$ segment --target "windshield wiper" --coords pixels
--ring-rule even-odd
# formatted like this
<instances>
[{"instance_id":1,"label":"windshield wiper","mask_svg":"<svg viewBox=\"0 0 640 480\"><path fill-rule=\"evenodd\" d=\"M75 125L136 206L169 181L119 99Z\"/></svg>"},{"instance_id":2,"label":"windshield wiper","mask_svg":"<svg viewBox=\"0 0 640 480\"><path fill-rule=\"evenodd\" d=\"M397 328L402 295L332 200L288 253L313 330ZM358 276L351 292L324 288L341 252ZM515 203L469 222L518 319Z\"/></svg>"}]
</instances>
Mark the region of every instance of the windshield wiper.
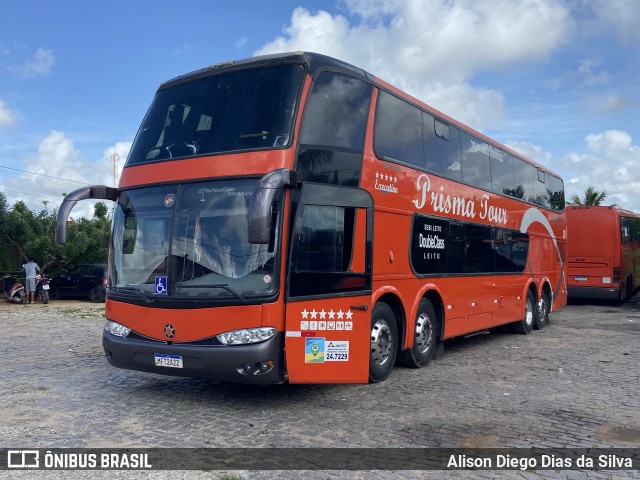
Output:
<instances>
[{"instance_id":1,"label":"windshield wiper","mask_svg":"<svg viewBox=\"0 0 640 480\"><path fill-rule=\"evenodd\" d=\"M228 286L228 284L210 284L188 285L182 285L178 282L175 286L179 288L193 289L198 288L219 288L224 290L230 293L244 303L247 303L247 299L239 293Z\"/></svg>"},{"instance_id":2,"label":"windshield wiper","mask_svg":"<svg viewBox=\"0 0 640 480\"><path fill-rule=\"evenodd\" d=\"M134 287L109 287L107 291L116 293L123 292L132 292L136 293L144 299L146 303L154 303L155 299L148 297L141 289Z\"/></svg>"}]
</instances>

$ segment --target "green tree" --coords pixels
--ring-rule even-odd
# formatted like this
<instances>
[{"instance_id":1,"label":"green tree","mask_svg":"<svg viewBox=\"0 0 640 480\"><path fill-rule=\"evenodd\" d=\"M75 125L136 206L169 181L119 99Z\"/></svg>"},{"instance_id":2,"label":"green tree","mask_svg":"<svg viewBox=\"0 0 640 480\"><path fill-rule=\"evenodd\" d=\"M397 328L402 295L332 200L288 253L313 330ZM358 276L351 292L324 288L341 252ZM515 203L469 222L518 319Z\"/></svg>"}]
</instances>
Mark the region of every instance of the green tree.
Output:
<instances>
[{"instance_id":1,"label":"green tree","mask_svg":"<svg viewBox=\"0 0 640 480\"><path fill-rule=\"evenodd\" d=\"M604 191L600 192L596 191L593 186L589 186L584 193L584 197L580 198L577 194L572 195L570 202L570 205L587 206L596 206L601 205L604 200L606 199L607 195Z\"/></svg>"},{"instance_id":2,"label":"green tree","mask_svg":"<svg viewBox=\"0 0 640 480\"><path fill-rule=\"evenodd\" d=\"M94 215L92 219L81 218L72 222L68 227L67 243L63 246L55 245L56 210L49 212L44 202L44 209L37 213L30 210L22 200L9 207L5 196L0 192L0 272L18 272L29 257L35 259L47 274L55 275L63 269L68 269L82 263L106 263L108 255L108 248L111 220L107 206L102 202L97 202L94 208Z\"/></svg>"}]
</instances>

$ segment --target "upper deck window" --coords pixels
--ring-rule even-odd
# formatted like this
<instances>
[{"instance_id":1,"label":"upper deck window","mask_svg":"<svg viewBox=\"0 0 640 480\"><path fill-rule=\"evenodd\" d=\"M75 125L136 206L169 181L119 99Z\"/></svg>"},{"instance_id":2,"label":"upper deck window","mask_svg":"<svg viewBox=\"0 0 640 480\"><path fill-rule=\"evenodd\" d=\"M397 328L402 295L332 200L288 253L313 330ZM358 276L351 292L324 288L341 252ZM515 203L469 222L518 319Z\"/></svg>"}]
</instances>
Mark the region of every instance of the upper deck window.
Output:
<instances>
[{"instance_id":1,"label":"upper deck window","mask_svg":"<svg viewBox=\"0 0 640 480\"><path fill-rule=\"evenodd\" d=\"M287 64L222 73L162 88L158 91L138 133L127 161L128 165L167 159L225 152L288 147L291 141L293 121L296 105L304 74L303 65Z\"/></svg>"},{"instance_id":2,"label":"upper deck window","mask_svg":"<svg viewBox=\"0 0 640 480\"><path fill-rule=\"evenodd\" d=\"M527 162L511 155L502 149L436 117L417 107L381 89L378 96L374 129L374 149L378 158L408 165L481 189L516 198L560 212L564 209L564 189L562 180Z\"/></svg>"},{"instance_id":3,"label":"upper deck window","mask_svg":"<svg viewBox=\"0 0 640 480\"><path fill-rule=\"evenodd\" d=\"M298 180L349 186L358 186L362 167L362 156L372 90L372 85L344 73L328 71L319 75L314 84L306 104L305 111L300 133L300 145L297 162Z\"/></svg>"}]
</instances>

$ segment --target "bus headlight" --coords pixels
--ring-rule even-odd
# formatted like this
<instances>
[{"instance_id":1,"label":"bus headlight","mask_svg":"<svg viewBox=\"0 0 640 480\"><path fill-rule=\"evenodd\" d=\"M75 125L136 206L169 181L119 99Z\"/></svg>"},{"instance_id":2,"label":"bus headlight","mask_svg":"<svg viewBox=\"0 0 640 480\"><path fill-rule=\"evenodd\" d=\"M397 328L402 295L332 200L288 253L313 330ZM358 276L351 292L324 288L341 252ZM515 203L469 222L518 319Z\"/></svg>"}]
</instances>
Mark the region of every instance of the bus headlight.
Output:
<instances>
[{"instance_id":1,"label":"bus headlight","mask_svg":"<svg viewBox=\"0 0 640 480\"><path fill-rule=\"evenodd\" d=\"M109 333L116 336L123 337L127 337L131 330L127 327L118 323L113 321L107 320L104 329Z\"/></svg>"},{"instance_id":2,"label":"bus headlight","mask_svg":"<svg viewBox=\"0 0 640 480\"><path fill-rule=\"evenodd\" d=\"M276 333L276 329L273 327L261 327L259 328L250 328L232 331L223 333L216 336L221 343L225 345L241 345L261 342L272 338Z\"/></svg>"}]
</instances>

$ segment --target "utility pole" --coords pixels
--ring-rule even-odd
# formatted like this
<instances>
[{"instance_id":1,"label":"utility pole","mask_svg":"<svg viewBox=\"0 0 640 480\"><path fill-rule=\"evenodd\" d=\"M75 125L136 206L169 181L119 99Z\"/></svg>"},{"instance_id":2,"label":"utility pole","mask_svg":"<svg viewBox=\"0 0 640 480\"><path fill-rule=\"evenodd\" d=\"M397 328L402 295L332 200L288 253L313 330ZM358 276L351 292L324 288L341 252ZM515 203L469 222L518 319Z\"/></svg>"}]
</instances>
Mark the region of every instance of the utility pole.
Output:
<instances>
[{"instance_id":1,"label":"utility pole","mask_svg":"<svg viewBox=\"0 0 640 480\"><path fill-rule=\"evenodd\" d=\"M115 152L111 154L111 156L113 167L113 187L115 188L117 187L118 179L118 166L120 158L119 154Z\"/></svg>"}]
</instances>

